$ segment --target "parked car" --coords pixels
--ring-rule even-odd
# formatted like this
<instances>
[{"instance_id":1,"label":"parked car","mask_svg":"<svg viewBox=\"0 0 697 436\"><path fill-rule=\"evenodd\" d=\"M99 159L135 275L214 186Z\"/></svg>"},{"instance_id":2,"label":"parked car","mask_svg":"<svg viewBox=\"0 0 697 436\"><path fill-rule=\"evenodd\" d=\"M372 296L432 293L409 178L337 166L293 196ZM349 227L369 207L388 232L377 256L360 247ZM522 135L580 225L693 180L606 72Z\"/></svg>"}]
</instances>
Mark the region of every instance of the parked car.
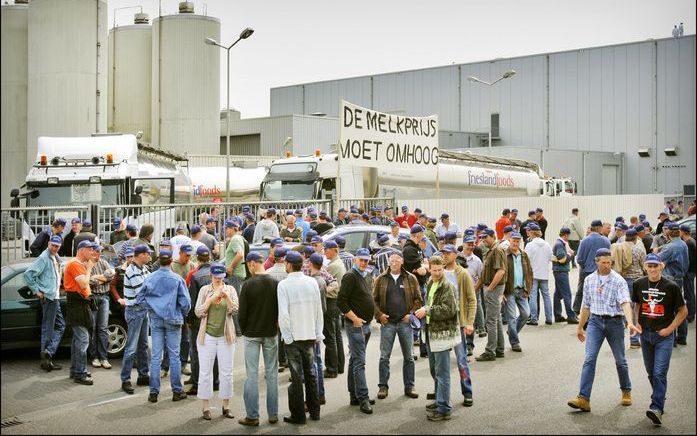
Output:
<instances>
[{"instance_id":1,"label":"parked car","mask_svg":"<svg viewBox=\"0 0 697 436\"><path fill-rule=\"evenodd\" d=\"M39 348L42 312L39 300L28 287L24 277L24 273L34 259L24 259L2 266L0 274L1 298L1 350L5 350L34 347ZM108 324L108 358L116 358L123 354L127 339L127 329L121 306L110 297L110 312ZM72 335L72 329L68 324L61 342L61 346L69 346ZM60 304L64 316L65 314L65 293L61 285Z\"/></svg>"},{"instance_id":2,"label":"parked car","mask_svg":"<svg viewBox=\"0 0 697 436\"><path fill-rule=\"evenodd\" d=\"M697 239L696 232L697 232L695 215L692 215L676 222L680 225L687 224L690 228L690 230L692 237Z\"/></svg>"},{"instance_id":3,"label":"parked car","mask_svg":"<svg viewBox=\"0 0 697 436\"><path fill-rule=\"evenodd\" d=\"M346 241L345 250L355 255L357 248L369 248L371 242L376 240L378 233L384 233L388 234L392 231L389 226L385 226L362 224L348 224L331 229L321 235L324 241L335 239L339 235L343 236ZM428 240L424 256L429 257L438 249ZM400 229L400 233L409 236L410 231L407 229Z\"/></svg>"}]
</instances>

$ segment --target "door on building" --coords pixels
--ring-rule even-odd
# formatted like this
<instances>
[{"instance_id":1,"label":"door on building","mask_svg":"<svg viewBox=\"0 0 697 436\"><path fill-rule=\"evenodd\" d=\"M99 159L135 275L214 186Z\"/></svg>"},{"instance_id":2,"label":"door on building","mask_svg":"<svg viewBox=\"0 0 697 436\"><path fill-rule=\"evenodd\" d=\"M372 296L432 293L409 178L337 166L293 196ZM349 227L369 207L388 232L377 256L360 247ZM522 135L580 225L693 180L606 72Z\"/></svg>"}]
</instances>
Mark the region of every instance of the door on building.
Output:
<instances>
[{"instance_id":1,"label":"door on building","mask_svg":"<svg viewBox=\"0 0 697 436\"><path fill-rule=\"evenodd\" d=\"M601 195L616 195L618 192L618 165L602 165L602 178Z\"/></svg>"}]
</instances>

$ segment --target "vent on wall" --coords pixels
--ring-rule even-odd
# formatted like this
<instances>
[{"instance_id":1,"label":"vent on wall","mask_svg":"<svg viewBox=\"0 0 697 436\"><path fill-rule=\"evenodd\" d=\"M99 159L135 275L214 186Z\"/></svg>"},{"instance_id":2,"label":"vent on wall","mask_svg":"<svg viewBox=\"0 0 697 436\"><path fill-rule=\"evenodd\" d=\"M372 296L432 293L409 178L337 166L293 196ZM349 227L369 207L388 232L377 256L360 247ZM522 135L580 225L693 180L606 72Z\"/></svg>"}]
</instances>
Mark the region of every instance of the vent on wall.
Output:
<instances>
[{"instance_id":1,"label":"vent on wall","mask_svg":"<svg viewBox=\"0 0 697 436\"><path fill-rule=\"evenodd\" d=\"M499 118L500 113L492 113L491 116L491 132L492 140L496 139L496 140L500 139Z\"/></svg>"}]
</instances>

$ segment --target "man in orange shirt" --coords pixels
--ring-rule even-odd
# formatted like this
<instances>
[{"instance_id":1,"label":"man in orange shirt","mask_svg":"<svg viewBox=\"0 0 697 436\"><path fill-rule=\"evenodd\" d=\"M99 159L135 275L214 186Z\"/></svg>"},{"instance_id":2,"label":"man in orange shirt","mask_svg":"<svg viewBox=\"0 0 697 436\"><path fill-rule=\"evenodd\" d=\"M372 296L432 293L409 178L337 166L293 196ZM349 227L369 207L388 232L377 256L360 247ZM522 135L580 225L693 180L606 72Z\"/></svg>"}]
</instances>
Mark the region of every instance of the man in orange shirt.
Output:
<instances>
[{"instance_id":1,"label":"man in orange shirt","mask_svg":"<svg viewBox=\"0 0 697 436\"><path fill-rule=\"evenodd\" d=\"M511 220L510 222L509 216L511 212L509 208L503 209L501 217L497 221L495 225L496 234L498 240L503 240L504 228L511 225Z\"/></svg>"},{"instance_id":2,"label":"man in orange shirt","mask_svg":"<svg viewBox=\"0 0 697 436\"><path fill-rule=\"evenodd\" d=\"M86 385L93 385L91 374L86 371L87 353L89 342L89 327L92 323L91 304L90 273L95 264L94 257L94 251L97 244L85 239L78 244L76 257L66 265L64 276L64 285L66 292L66 319L73 329L73 336L71 346L71 357L70 378L74 379L75 383Z\"/></svg>"},{"instance_id":3,"label":"man in orange shirt","mask_svg":"<svg viewBox=\"0 0 697 436\"><path fill-rule=\"evenodd\" d=\"M402 210L402 214L396 217L395 216L395 221L403 228L409 229L417 222L416 216L410 213L407 205L403 205L401 209Z\"/></svg>"}]
</instances>

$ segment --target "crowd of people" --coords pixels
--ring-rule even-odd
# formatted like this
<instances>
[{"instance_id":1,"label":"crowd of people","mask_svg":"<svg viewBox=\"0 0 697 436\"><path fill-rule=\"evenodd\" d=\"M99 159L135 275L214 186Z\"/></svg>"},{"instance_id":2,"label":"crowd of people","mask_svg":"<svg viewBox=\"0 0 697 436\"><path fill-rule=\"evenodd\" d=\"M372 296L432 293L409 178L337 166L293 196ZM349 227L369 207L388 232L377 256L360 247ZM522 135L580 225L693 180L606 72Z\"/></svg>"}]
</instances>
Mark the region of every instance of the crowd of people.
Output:
<instances>
[{"instance_id":1,"label":"crowd of people","mask_svg":"<svg viewBox=\"0 0 697 436\"><path fill-rule=\"evenodd\" d=\"M529 212L525 221L519 219L517 209L504 209L492 227L484 223L461 228L444 212L439 219L404 206L396 217L391 207L372 207L367 212L356 206L339 210L336 219L312 208L280 212L268 208L258 223L247 206L240 216L221 217L218 209L202 215L198 224L176 228L176 236L152 246L153 226L145 223L140 229L115 217L109 244L101 243L86 220L73 219L71 232L61 237L67 222L59 218L34 242L31 252L38 256L24 276L42 304L41 367L47 371L62 369L53 359L67 323L72 329L70 378L83 386L95 383L87 366L109 369L106 328L110 298L123 307L128 333L121 369L121 390L133 395L132 369L137 368L136 386L149 386L149 402L158 402L161 378L169 374L174 402L195 394L201 401L202 419L210 420L214 391L219 391L223 416L231 418L233 358L239 337L243 337L246 376L243 395L246 415L237 422L246 426L259 426L259 358L264 360L268 423L278 423L278 373L288 369L292 380L288 390L289 415L282 420L296 425L320 419L321 406L326 403L324 382L345 373L350 404L367 414L374 413L365 374L372 320L380 324L378 400L390 394L390 360L395 338L400 342L404 394L408 399L420 398L415 385L415 359L427 357L434 388L427 395L426 418L433 421L451 420L450 367L451 350L457 363L463 406L474 405L469 356L474 355L474 336L487 337L484 351L474 358L479 363L505 358L507 335L511 352L523 352L523 327L541 324L540 307L544 306L544 324L564 323L576 325L578 339L586 344L578 396L567 405L588 412L598 350L606 338L616 360L623 405L633 404L624 343L626 328L630 333L630 348L640 348L653 393L646 415L658 426L662 421L668 366L673 347L687 344L687 323L695 321L695 242L687 225L679 226L668 218L671 211L661 211L655 231L645 215L615 218L614 226L595 218L585 227L574 208L551 246L544 238L549 226L541 208ZM392 229L350 254L341 236L325 241L321 236L335 225L384 225ZM105 245L118 246L115 266L100 256ZM249 250L249 243L270 242L268 258ZM572 267L580 271L573 301L569 277ZM61 282L67 297L65 319L58 300ZM61 256L73 257L62 267ZM345 358L344 340L348 345L348 363ZM437 251L427 254L430 242ZM550 271L555 284L550 293Z\"/></svg>"}]
</instances>

